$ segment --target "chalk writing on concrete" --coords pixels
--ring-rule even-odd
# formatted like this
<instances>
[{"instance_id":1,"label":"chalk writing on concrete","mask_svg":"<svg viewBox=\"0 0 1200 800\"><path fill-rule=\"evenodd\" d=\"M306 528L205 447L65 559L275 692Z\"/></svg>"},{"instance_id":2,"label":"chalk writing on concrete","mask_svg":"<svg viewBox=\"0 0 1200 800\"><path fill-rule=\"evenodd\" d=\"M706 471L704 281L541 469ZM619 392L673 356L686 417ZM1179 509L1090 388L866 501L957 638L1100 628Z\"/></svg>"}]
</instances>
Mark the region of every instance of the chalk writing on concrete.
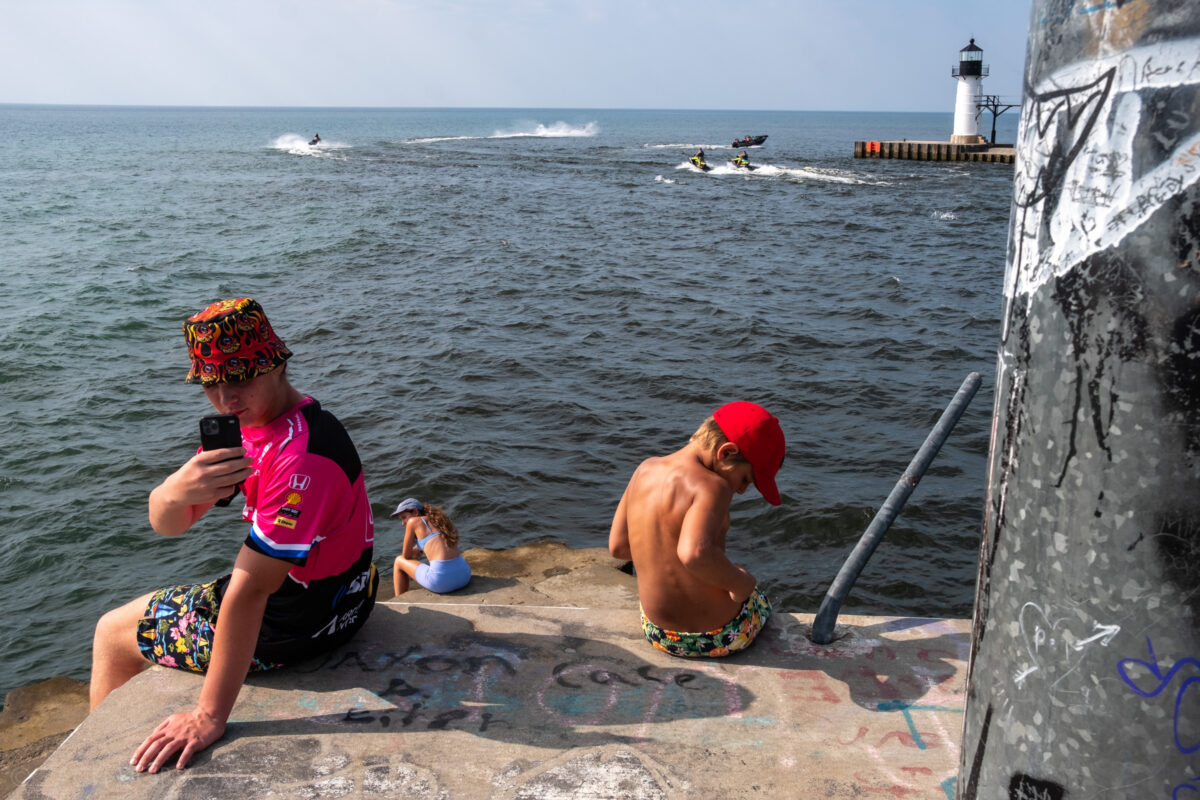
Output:
<instances>
[{"instance_id":1,"label":"chalk writing on concrete","mask_svg":"<svg viewBox=\"0 0 1200 800\"><path fill-rule=\"evenodd\" d=\"M918 732L912 716L912 711L927 710L948 713L961 713L963 709L940 706L918 705L910 704L898 701L884 701L877 706L878 711L886 711L897 710L901 712L908 726L911 740L916 747L923 750L929 747L937 747L937 742L928 733L923 736Z\"/></svg>"},{"instance_id":2,"label":"chalk writing on concrete","mask_svg":"<svg viewBox=\"0 0 1200 800\"><path fill-rule=\"evenodd\" d=\"M1039 604L1026 601L1019 614L1019 627L1028 660L1014 676L1014 683L1021 689L1030 676L1039 673L1048 681L1050 691L1070 691L1061 685L1066 678L1079 669L1089 649L1096 646L1107 647L1120 630L1120 626L1093 622L1091 629L1084 634L1075 633L1071 627L1071 622L1077 622L1077 617L1062 616L1051 619ZM1074 691L1082 694L1085 702L1090 690L1086 685Z\"/></svg>"}]
</instances>

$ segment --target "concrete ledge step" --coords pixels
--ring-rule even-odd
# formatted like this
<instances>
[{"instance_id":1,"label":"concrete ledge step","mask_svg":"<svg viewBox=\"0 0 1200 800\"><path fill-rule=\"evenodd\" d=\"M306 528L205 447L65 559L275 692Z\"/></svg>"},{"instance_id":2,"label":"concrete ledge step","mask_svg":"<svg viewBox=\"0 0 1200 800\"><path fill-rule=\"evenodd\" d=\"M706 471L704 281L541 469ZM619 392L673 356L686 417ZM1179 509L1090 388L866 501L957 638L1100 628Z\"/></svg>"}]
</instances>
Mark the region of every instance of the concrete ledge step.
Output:
<instances>
[{"instance_id":1,"label":"concrete ledge step","mask_svg":"<svg viewBox=\"0 0 1200 800\"><path fill-rule=\"evenodd\" d=\"M398 601L380 604L358 637L343 649L282 671L249 678L224 737L184 770L138 775L128 764L133 750L166 715L193 707L203 678L155 666L113 693L12 796L17 798L382 797L446 798L589 797L660 798L686 795L841 798L881 793L912 798L952 798L958 765L966 659L970 640L969 621L843 616L835 643L818 647L807 638L812 616L777 612L752 649L726 659L697 661L668 657L643 641L635 608L599 609L521 605L414 603Z\"/></svg>"}]
</instances>

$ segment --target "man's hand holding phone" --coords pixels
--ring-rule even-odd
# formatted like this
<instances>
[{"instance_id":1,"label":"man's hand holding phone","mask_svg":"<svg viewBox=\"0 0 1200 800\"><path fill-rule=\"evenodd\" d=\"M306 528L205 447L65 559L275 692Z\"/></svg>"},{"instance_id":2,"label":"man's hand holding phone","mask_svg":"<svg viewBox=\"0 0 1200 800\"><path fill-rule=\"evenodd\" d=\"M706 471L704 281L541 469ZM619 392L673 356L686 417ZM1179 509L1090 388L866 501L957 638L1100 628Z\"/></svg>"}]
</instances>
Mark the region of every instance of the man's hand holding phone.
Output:
<instances>
[{"instance_id":1,"label":"man's hand holding phone","mask_svg":"<svg viewBox=\"0 0 1200 800\"><path fill-rule=\"evenodd\" d=\"M211 454L212 460L206 462L206 466L212 466L212 471L206 476L223 482L217 484L218 488L232 488L231 492L219 494L213 501L217 506L227 506L236 495L238 486L249 476L249 459L240 459L246 453L242 446L239 419L234 415L207 415L199 421L202 451L198 456ZM238 461L237 474L241 476L229 480L234 471L221 469L221 465L234 460Z\"/></svg>"},{"instance_id":2,"label":"man's hand holding phone","mask_svg":"<svg viewBox=\"0 0 1200 800\"><path fill-rule=\"evenodd\" d=\"M151 492L149 500L149 513L151 525L161 535L174 536L183 533L203 515L214 504L228 505L237 492L237 487L253 474L251 459L245 456L245 449L240 445L240 436L235 446L205 449L196 453Z\"/></svg>"},{"instance_id":3,"label":"man's hand holding phone","mask_svg":"<svg viewBox=\"0 0 1200 800\"><path fill-rule=\"evenodd\" d=\"M236 495L239 485L252 474L252 460L245 456L245 449L239 445L234 447L200 451L181 468L181 486L187 486L188 498L196 500L192 504L212 503L221 506L227 506Z\"/></svg>"},{"instance_id":4,"label":"man's hand holding phone","mask_svg":"<svg viewBox=\"0 0 1200 800\"><path fill-rule=\"evenodd\" d=\"M240 446L199 451L163 482L162 486L166 493L165 499L175 505L204 506L210 505L233 497L239 484L252 474L251 459L245 457L245 450Z\"/></svg>"}]
</instances>

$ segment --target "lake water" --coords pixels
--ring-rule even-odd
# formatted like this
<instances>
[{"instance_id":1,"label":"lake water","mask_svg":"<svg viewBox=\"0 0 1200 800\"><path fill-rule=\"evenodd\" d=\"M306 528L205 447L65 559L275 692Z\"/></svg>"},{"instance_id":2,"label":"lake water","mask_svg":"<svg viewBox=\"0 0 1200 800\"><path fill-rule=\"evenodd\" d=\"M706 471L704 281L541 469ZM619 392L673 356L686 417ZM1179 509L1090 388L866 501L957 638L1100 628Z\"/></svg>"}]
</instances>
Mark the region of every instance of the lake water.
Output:
<instances>
[{"instance_id":1,"label":"lake water","mask_svg":"<svg viewBox=\"0 0 1200 800\"><path fill-rule=\"evenodd\" d=\"M734 502L728 552L757 575L779 609L814 612L831 579L968 372L979 371L984 386L850 595L846 612L959 617L970 615L981 525L1012 165L854 160L854 139L949 139L953 114L704 111L225 109L0 106L0 275L7 305L0 331L0 692L59 674L87 679L94 621L105 610L165 583L212 578L228 570L246 529L234 510L216 510L180 539L159 538L146 523L146 493L195 451L197 418L209 410L201 389L182 383L188 369L180 322L213 300L243 295L257 298L295 355L288 366L294 384L340 417L358 446L377 522L376 561L389 565L402 533L386 514L411 494L447 507L469 547L505 547L551 537L577 547L604 546L615 503L640 459L677 449L716 406L733 399L756 400L779 417L788 439L780 508L769 507L752 489ZM761 168L747 175L728 166L733 137L763 132L770 138L749 156ZM685 160L701 146L716 170L699 174ZM1016 116L1001 117L999 139L1013 141Z\"/></svg>"}]
</instances>

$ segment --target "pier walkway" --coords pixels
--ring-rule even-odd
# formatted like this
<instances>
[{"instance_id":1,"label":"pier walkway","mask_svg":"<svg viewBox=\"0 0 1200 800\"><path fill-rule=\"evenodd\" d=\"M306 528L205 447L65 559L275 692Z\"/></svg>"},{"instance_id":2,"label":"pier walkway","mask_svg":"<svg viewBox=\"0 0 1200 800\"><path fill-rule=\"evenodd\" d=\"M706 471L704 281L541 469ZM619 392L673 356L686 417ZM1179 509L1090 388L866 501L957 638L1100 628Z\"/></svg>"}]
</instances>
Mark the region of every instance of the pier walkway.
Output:
<instances>
[{"instance_id":1,"label":"pier walkway","mask_svg":"<svg viewBox=\"0 0 1200 800\"><path fill-rule=\"evenodd\" d=\"M128 764L133 749L165 715L192 707L202 684L197 675L154 667L116 691L10 796L16 798L284 798L307 797L500 798L855 797L953 798L959 758L969 621L843 616L832 645L816 646L807 637L812 615L777 611L753 648L728 659L695 661L670 657L651 648L641 637L633 578L602 561L608 554L599 547L590 562L519 579L477 577L461 595L440 598L419 589L380 604L356 639L341 650L281 672L252 676L244 687L225 736L185 769L138 775Z\"/></svg>"},{"instance_id":2,"label":"pier walkway","mask_svg":"<svg viewBox=\"0 0 1200 800\"><path fill-rule=\"evenodd\" d=\"M1015 163L1015 148L1009 144L992 145L986 144L954 144L943 141L900 140L902 141L855 141L854 146L854 157L932 161L960 161L1006 163Z\"/></svg>"}]
</instances>

